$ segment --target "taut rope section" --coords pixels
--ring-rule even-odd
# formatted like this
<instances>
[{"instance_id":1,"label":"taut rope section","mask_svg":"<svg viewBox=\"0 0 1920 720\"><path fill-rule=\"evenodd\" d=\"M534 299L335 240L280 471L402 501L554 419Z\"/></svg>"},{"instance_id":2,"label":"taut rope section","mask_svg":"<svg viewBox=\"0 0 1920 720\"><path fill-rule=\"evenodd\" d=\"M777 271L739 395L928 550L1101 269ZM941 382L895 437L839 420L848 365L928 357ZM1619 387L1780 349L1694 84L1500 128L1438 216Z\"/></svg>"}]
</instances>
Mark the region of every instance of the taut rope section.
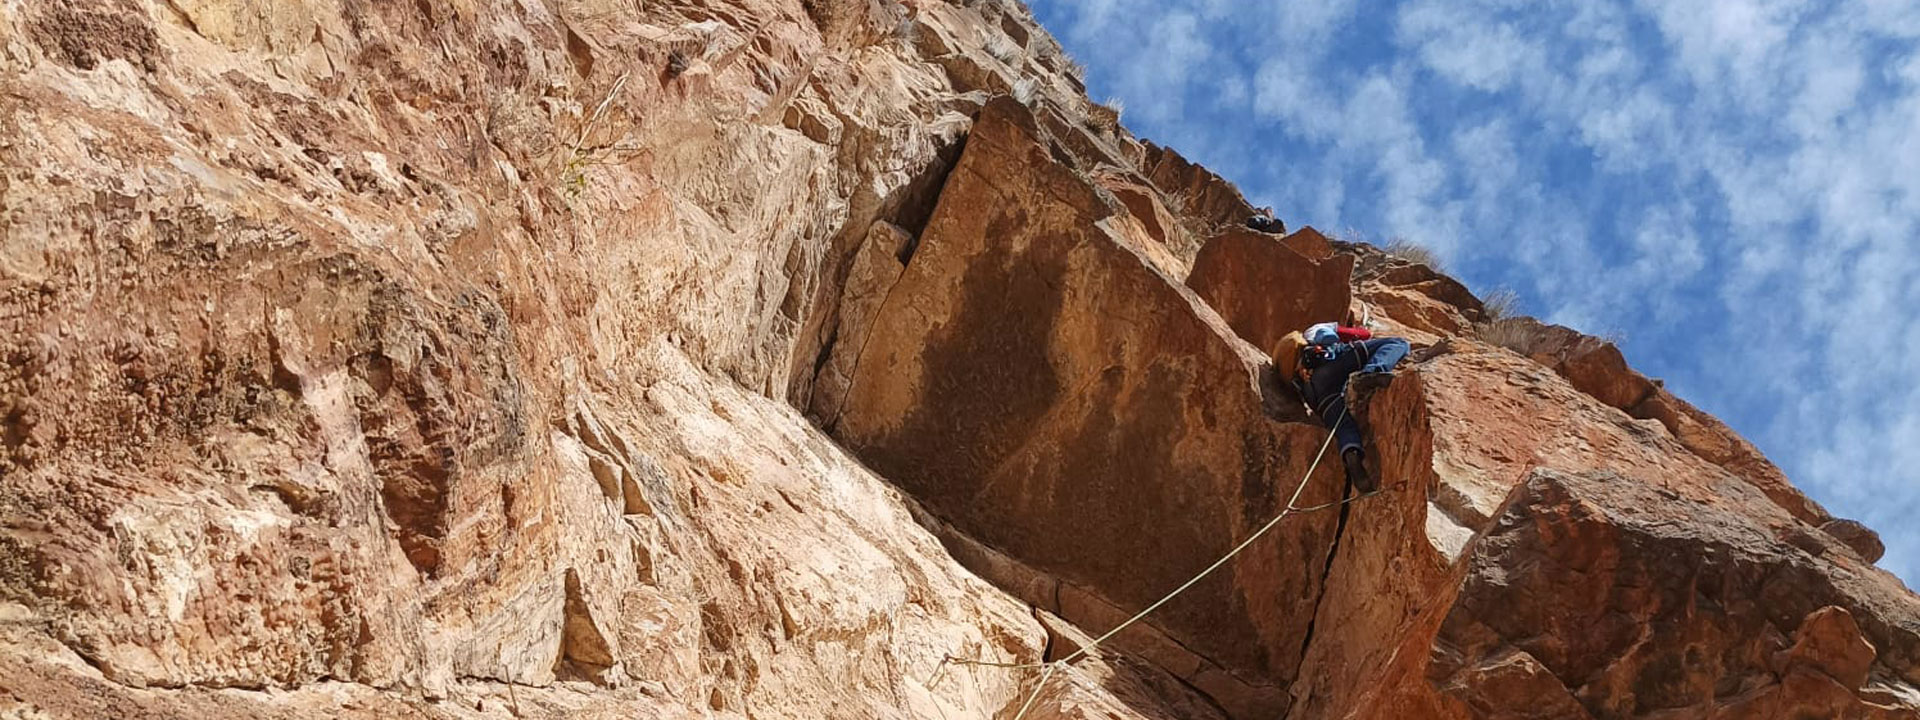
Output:
<instances>
[{"instance_id":1,"label":"taut rope section","mask_svg":"<svg viewBox=\"0 0 1920 720\"><path fill-rule=\"evenodd\" d=\"M1374 494L1370 493L1332 503L1300 509L1296 504L1311 476L1322 460L1335 435L1333 430L1345 416L1344 407L1332 424L1312 463L1297 485L1283 510L1228 552L1191 578L1149 606L1066 657L1052 662L1026 663L1006 663L971 660L948 656L942 659L941 670L947 663L1015 669L1043 669L1041 677L1013 720L1022 720L1037 700L1047 681L1054 673L1155 611L1227 563L1293 513L1327 509ZM940 675L938 668L935 674L935 683Z\"/></svg>"}]
</instances>

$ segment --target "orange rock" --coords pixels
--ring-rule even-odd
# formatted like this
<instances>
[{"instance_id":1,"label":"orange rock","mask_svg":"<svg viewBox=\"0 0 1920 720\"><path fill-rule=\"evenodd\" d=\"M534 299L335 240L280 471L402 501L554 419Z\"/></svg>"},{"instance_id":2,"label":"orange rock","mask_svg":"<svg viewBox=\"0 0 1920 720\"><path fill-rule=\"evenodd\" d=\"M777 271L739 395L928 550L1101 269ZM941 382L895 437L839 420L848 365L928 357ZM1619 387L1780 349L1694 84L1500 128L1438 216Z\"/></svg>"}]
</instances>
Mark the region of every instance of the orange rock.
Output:
<instances>
[{"instance_id":1,"label":"orange rock","mask_svg":"<svg viewBox=\"0 0 1920 720\"><path fill-rule=\"evenodd\" d=\"M1270 353L1281 337L1318 322L1345 321L1349 313L1349 280L1353 261L1348 255L1311 259L1316 233L1310 227L1283 239L1241 228L1227 230L1209 240L1201 251L1186 281L1189 287L1225 318L1239 337Z\"/></svg>"},{"instance_id":2,"label":"orange rock","mask_svg":"<svg viewBox=\"0 0 1920 720\"><path fill-rule=\"evenodd\" d=\"M1785 652L1785 668L1790 671L1797 667L1807 667L1823 672L1849 690L1860 688L1865 683L1877 653L1873 645L1864 638L1858 625L1844 608L1828 605L1808 615L1795 633L1794 645Z\"/></svg>"},{"instance_id":3,"label":"orange rock","mask_svg":"<svg viewBox=\"0 0 1920 720\"><path fill-rule=\"evenodd\" d=\"M1194 296L1097 223L1114 212L1086 178L1053 160L1031 115L1017 103L997 99L984 110L912 261L875 320L835 437L965 534L1121 607L1144 607L1218 556L1283 504L1326 433L1317 427L1267 418L1257 380L1263 357ZM1299 518L1269 549L1198 587L1151 619L1188 650L1246 678L1226 685L1282 681L1293 673L1317 591L1318 574L1291 571L1323 563L1337 518L1326 513ZM1338 488L1331 464L1312 479L1305 502L1327 502ZM1284 694L1265 707L1245 712L1283 710ZM1069 622L1092 619L1061 606Z\"/></svg>"},{"instance_id":4,"label":"orange rock","mask_svg":"<svg viewBox=\"0 0 1920 720\"><path fill-rule=\"evenodd\" d=\"M1178 278L1186 277L1201 246L1184 227L1178 224L1162 202L1158 192L1130 178L1109 171L1094 173L1092 177L1098 185L1119 200L1133 224L1137 225L1140 239L1131 244L1154 257L1165 252L1171 259L1154 258L1157 265L1171 277Z\"/></svg>"},{"instance_id":5,"label":"orange rock","mask_svg":"<svg viewBox=\"0 0 1920 720\"><path fill-rule=\"evenodd\" d=\"M1336 248L1355 257L1355 297L1363 304L1364 312L1383 322L1390 332L1407 337L1417 345L1430 344L1442 337L1462 335L1481 317L1483 311L1478 300L1460 283L1425 266L1398 259L1368 245L1342 243Z\"/></svg>"},{"instance_id":6,"label":"orange rock","mask_svg":"<svg viewBox=\"0 0 1920 720\"><path fill-rule=\"evenodd\" d=\"M1668 393L1656 383L1630 368L1613 343L1560 326L1541 323L1529 317L1501 318L1481 333L1494 335L1505 346L1531 358L1565 377L1576 389L1635 417L1659 420L1688 450L1741 476L1801 520L1815 526L1826 526L1832 519L1828 512L1791 485L1783 473L1755 448L1720 421ZM1885 549L1874 549L1877 540L1852 530L1852 526L1835 525L1836 537L1846 535L1851 546L1870 562L1877 561Z\"/></svg>"},{"instance_id":7,"label":"orange rock","mask_svg":"<svg viewBox=\"0 0 1920 720\"><path fill-rule=\"evenodd\" d=\"M1556 702L1536 663L1593 717L1618 717L1721 700L1774 684L1774 655L1787 649L1803 615L1836 604L1863 618L1861 634L1883 650L1876 663L1888 677L1913 673L1920 604L1896 579L1829 550L1837 547L1737 477L1687 452L1665 433L1599 403L1542 366L1474 343L1455 341L1442 352L1417 358L1364 407L1387 483L1404 483L1400 492L1355 506L1330 571L1301 676L1292 687L1299 716L1521 717ZM1547 469L1606 470L1610 475L1576 478Z\"/></svg>"},{"instance_id":8,"label":"orange rock","mask_svg":"<svg viewBox=\"0 0 1920 720\"><path fill-rule=\"evenodd\" d=\"M1868 563L1878 562L1885 555L1885 547L1877 533L1858 521L1846 519L1836 519L1820 525L1821 530L1855 551Z\"/></svg>"},{"instance_id":9,"label":"orange rock","mask_svg":"<svg viewBox=\"0 0 1920 720\"><path fill-rule=\"evenodd\" d=\"M1211 237L1224 228L1240 226L1255 212L1235 186L1203 167L1189 161L1173 149L1148 142L1140 170L1162 194L1169 199L1168 206L1178 214L1194 237Z\"/></svg>"},{"instance_id":10,"label":"orange rock","mask_svg":"<svg viewBox=\"0 0 1920 720\"><path fill-rule=\"evenodd\" d=\"M80 0L10 4L0 21L0 580L0 717L1007 718L1034 696L1033 718L1916 718L1920 695L1920 600L1872 563L1884 550L1869 528L1830 517L1731 429L1639 375L1604 341L1541 325L1503 349L1486 344L1487 308L1445 274L1304 229L1280 239L1238 229L1252 210L1232 184L1169 149L1141 143L1086 97L1081 73L1020 3L837 0L646 3L395 3ZM1260 347L1277 332L1350 312L1421 345L1390 385L1352 402L1388 491L1345 505L1334 467L1306 476L1301 513L1139 624L1092 644L1280 513L1326 434L1272 378ZM1039 687L1031 666L1089 649Z\"/></svg>"},{"instance_id":11,"label":"orange rock","mask_svg":"<svg viewBox=\"0 0 1920 720\"><path fill-rule=\"evenodd\" d=\"M1023 604L964 570L913 518L901 496L775 396L807 406L819 374L822 415L837 407L831 335L859 335L931 211L982 97L954 87L958 69L977 64L979 83L1033 81L1035 102L1066 118L1088 105L1057 48L1024 12L993 4L823 2L527 7L493 0L360 6L334 1L152 3L86 0L0 14L0 390L0 716L212 718L243 717L993 717L1021 699L1021 678L986 669L928 682L944 654L1038 660L1048 635ZM1014 43L1013 65L993 59L984 32ZM1124 134L1107 133L1094 149L1125 159ZM1126 706L1092 685L1083 694L1124 715ZM952 40L944 58L927 57L928 38ZM1118 664L1104 676L1129 683L1137 666Z\"/></svg>"}]
</instances>

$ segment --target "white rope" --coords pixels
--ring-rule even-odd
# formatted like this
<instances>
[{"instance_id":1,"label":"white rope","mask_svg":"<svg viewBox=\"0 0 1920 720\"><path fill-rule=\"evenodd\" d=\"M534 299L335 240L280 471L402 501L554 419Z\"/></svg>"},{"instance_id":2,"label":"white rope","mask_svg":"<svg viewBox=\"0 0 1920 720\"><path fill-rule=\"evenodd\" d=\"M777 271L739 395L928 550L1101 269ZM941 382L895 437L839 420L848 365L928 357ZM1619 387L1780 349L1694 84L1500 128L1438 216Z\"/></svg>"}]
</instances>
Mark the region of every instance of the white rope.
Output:
<instances>
[{"instance_id":1,"label":"white rope","mask_svg":"<svg viewBox=\"0 0 1920 720\"><path fill-rule=\"evenodd\" d=\"M1281 512L1209 566L1152 604L1063 659L1041 663L1006 663L970 660L948 656L942 660L942 667L947 663L1017 669L1044 668L1041 678L1013 720L1021 720L1037 699L1046 681L1056 669L1079 658L1160 608L1224 565L1275 527L1290 514L1330 508L1373 494L1368 494L1334 503L1302 508L1296 505L1312 475L1321 462L1336 433L1337 425L1344 419L1346 411L1344 407L1337 416L1311 464Z\"/></svg>"},{"instance_id":2,"label":"white rope","mask_svg":"<svg viewBox=\"0 0 1920 720\"><path fill-rule=\"evenodd\" d=\"M1315 459L1298 484L1286 507L1276 516L1222 557L1183 584L1154 603L1061 661L1071 662L1148 615L1176 597L1225 564L1260 538L1297 509L1295 505L1335 436L1335 432L1331 430L1317 453ZM1336 427L1344 419L1345 411L1344 407L1332 425Z\"/></svg>"},{"instance_id":3,"label":"white rope","mask_svg":"<svg viewBox=\"0 0 1920 720\"><path fill-rule=\"evenodd\" d=\"M1022 720L1038 699L1045 686L1046 682L1061 663L1057 662L1046 664L1044 671L1036 683L1033 690L1012 720Z\"/></svg>"}]
</instances>

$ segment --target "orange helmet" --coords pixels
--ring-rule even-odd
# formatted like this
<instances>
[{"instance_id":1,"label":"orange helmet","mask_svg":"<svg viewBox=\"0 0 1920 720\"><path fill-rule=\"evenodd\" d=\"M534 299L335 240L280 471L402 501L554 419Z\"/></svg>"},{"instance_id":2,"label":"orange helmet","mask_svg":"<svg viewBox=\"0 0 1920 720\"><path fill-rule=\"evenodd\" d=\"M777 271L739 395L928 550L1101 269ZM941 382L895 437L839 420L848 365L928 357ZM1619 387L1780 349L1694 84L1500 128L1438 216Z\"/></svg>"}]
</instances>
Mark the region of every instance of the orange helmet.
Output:
<instances>
[{"instance_id":1,"label":"orange helmet","mask_svg":"<svg viewBox=\"0 0 1920 720\"><path fill-rule=\"evenodd\" d=\"M1276 368L1289 380L1296 378L1302 369L1301 354L1307 343L1302 332L1295 331L1289 333L1278 341L1273 351L1272 358Z\"/></svg>"}]
</instances>

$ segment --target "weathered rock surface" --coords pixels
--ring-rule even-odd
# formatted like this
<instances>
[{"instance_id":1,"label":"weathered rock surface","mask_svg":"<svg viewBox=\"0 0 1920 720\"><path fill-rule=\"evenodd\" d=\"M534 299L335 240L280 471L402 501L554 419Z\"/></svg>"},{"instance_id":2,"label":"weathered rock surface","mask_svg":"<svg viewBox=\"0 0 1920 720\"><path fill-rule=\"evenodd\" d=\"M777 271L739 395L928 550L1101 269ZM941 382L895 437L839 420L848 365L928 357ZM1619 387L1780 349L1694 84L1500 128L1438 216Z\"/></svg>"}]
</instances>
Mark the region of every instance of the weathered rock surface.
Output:
<instances>
[{"instance_id":1,"label":"weathered rock surface","mask_svg":"<svg viewBox=\"0 0 1920 720\"><path fill-rule=\"evenodd\" d=\"M1423 264L1407 262L1369 245L1339 242L1334 247L1355 258L1354 295L1360 306L1355 312L1357 316L1374 320L1381 329L1406 337L1417 345L1427 345L1443 338L1463 334L1484 318L1484 310L1478 298L1461 283Z\"/></svg>"},{"instance_id":2,"label":"weathered rock surface","mask_svg":"<svg viewBox=\"0 0 1920 720\"><path fill-rule=\"evenodd\" d=\"M1862 630L1847 607L1879 618L1878 598L1847 572L1776 538L1749 512L1765 498L1738 499L1737 491L1700 503L1661 494L1658 487L1610 474L1564 475L1539 469L1517 491L1505 512L1477 543L1456 601L1444 622L1426 673L1447 704L1462 703L1474 714L1511 717L1572 701L1592 717L1640 717L1664 712L1703 717L1917 717L1913 709L1884 706L1868 696L1910 692L1917 625L1909 615L1893 625ZM1539 693L1496 693L1487 679L1521 667L1535 668ZM1869 673L1878 661L1883 679L1869 688ZM1521 561L1531 566L1526 573L1513 572Z\"/></svg>"},{"instance_id":3,"label":"weathered rock surface","mask_svg":"<svg viewBox=\"0 0 1920 720\"><path fill-rule=\"evenodd\" d=\"M1233 185L1210 171L1189 161L1176 150L1148 142L1139 165L1140 171L1164 196L1168 205L1177 212L1190 234L1196 237L1212 237L1224 228L1238 227L1253 214L1253 209Z\"/></svg>"},{"instance_id":4,"label":"weathered rock surface","mask_svg":"<svg viewBox=\"0 0 1920 720\"><path fill-rule=\"evenodd\" d=\"M1282 238L1235 227L1211 239L1202 249L1185 284L1220 313L1239 336L1270 352L1282 336L1319 322L1346 322L1351 309L1350 280L1354 264L1351 255L1335 255L1325 237L1306 227Z\"/></svg>"},{"instance_id":5,"label":"weathered rock surface","mask_svg":"<svg viewBox=\"0 0 1920 720\"><path fill-rule=\"evenodd\" d=\"M1872 531L1856 523L1838 522L1798 490L1761 452L1719 420L1672 395L1658 383L1631 369L1614 343L1561 326L1545 324L1524 316L1498 320L1487 331L1502 338L1503 344L1564 376L1574 387L1598 400L1638 418L1658 420L1687 450L1742 477L1801 520L1822 529L1830 529L1870 562L1877 561L1885 551Z\"/></svg>"},{"instance_id":6,"label":"weathered rock surface","mask_svg":"<svg viewBox=\"0 0 1920 720\"><path fill-rule=\"evenodd\" d=\"M521 716L990 717L1017 700L1023 677L966 667L926 682L944 654L1039 660L1048 634L1025 607L962 570L912 518L902 497L769 395L810 392L823 329L858 335L891 262L902 263L979 104L911 46L917 33L959 37L947 60L988 58L987 40L1032 26L1013 8L882 3L530 4L173 3L95 0L21 5L0 16L0 356L0 415L7 422L0 462L1 714L152 717ZM1057 49L1032 32L1010 77L1046 77L1046 101L1084 107Z\"/></svg>"},{"instance_id":7,"label":"weathered rock surface","mask_svg":"<svg viewBox=\"0 0 1920 720\"><path fill-rule=\"evenodd\" d=\"M983 110L912 261L874 320L835 431L840 441L967 534L1120 607L1143 607L1203 566L1286 502L1281 470L1306 467L1324 434L1315 427L1267 418L1257 380L1262 356L1235 337L1216 314L1107 229L1115 212L1085 177L1051 159L1044 136L1024 106L999 99ZM1201 657L1252 678L1291 676L1317 594L1317 575L1272 570L1323 564L1336 516L1303 517L1292 538L1165 609L1153 622ZM1326 502L1336 490L1331 464L1312 483L1307 501ZM1284 707L1282 697L1247 698L1246 709ZM1061 607L1069 622L1092 619Z\"/></svg>"},{"instance_id":8,"label":"weathered rock surface","mask_svg":"<svg viewBox=\"0 0 1920 720\"><path fill-rule=\"evenodd\" d=\"M1487 346L1454 340L1444 351L1412 365L1366 409L1387 474L1406 484L1388 503L1357 504L1334 563L1302 679L1294 687L1298 717L1640 717L1667 710L1685 717L1735 717L1788 675L1776 659L1809 614L1832 604L1850 612L1879 653L1875 686L1847 685L1848 713L1879 712L1868 707L1912 692L1920 604L1899 582L1797 519L1741 478L1689 453L1657 424L1634 420L1579 392L1545 367ZM1565 466L1599 474L1575 476L1553 470ZM1810 708L1787 703L1779 712Z\"/></svg>"},{"instance_id":9,"label":"weathered rock surface","mask_svg":"<svg viewBox=\"0 0 1920 720\"><path fill-rule=\"evenodd\" d=\"M1537 323L1494 347L1480 300L1445 274L1304 229L1280 238L1239 228L1253 209L1225 179L1125 130L1116 111L1088 102L1078 69L1022 6L995 0L393 3L82 0L6 5L0 25L0 717L313 718L1008 718L1031 698L1030 718L1915 718L1920 704L1920 600L1873 564L1883 550L1870 528L1827 514L1731 429L1637 373L1605 341ZM1387 492L1291 517L1232 563L1099 647L1091 644L1277 515L1298 486L1302 507L1337 502L1345 484L1332 466L1308 471L1326 433L1270 375L1262 349L1299 324L1362 318L1421 347L1394 383L1356 404ZM952 661L1035 664L1089 651L1055 673Z\"/></svg>"}]
</instances>

